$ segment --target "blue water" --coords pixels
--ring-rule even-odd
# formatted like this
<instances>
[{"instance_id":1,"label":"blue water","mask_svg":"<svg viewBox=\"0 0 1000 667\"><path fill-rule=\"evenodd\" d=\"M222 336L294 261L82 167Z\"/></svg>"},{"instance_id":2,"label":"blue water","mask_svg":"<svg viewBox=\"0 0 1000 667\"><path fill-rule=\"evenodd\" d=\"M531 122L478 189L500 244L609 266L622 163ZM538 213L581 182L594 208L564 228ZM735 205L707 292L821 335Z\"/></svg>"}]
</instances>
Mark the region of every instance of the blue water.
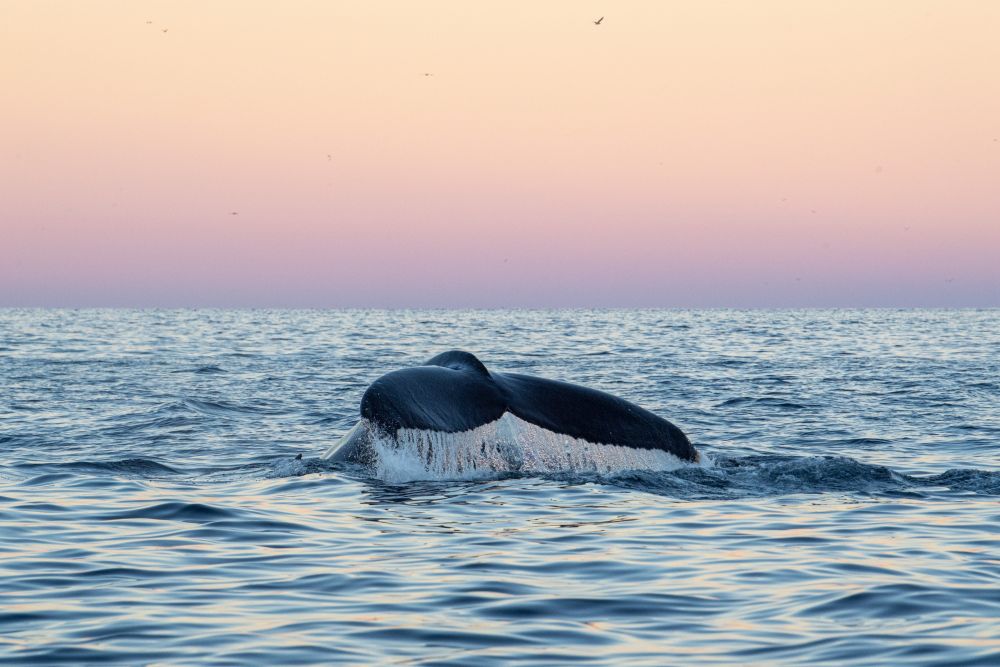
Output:
<instances>
[{"instance_id":1,"label":"blue water","mask_svg":"<svg viewBox=\"0 0 1000 667\"><path fill-rule=\"evenodd\" d=\"M0 662L247 665L331 663L510 664L1000 664L1000 311L572 311L544 312L136 311L0 310ZM322 462L320 453L355 423L360 394L376 376L451 348L468 349L493 368L574 381L621 395L665 416L687 432L708 461L670 471L561 472L542 476L501 474L415 481Z\"/></svg>"}]
</instances>

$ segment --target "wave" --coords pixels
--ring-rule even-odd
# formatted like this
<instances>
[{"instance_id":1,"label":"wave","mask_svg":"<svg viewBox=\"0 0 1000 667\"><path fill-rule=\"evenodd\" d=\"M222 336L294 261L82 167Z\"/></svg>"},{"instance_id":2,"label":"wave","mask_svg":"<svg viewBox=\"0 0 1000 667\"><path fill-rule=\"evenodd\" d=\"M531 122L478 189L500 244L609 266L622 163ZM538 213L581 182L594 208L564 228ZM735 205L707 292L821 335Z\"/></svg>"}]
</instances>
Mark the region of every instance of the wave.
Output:
<instances>
[{"instance_id":1,"label":"wave","mask_svg":"<svg viewBox=\"0 0 1000 667\"><path fill-rule=\"evenodd\" d=\"M197 523L204 523L232 518L239 515L236 511L222 507L200 503L176 501L167 501L139 508L113 512L100 516L102 520L110 521L121 520L149 519L179 521Z\"/></svg>"},{"instance_id":2,"label":"wave","mask_svg":"<svg viewBox=\"0 0 1000 667\"><path fill-rule=\"evenodd\" d=\"M1000 495L1000 471L954 469L938 475L920 476L902 474L885 466L868 464L846 456L734 455L702 453L702 463L687 463L666 452L596 444L548 431L506 414L502 419L471 431L453 434L403 429L394 438L372 437L375 457L360 470L363 476L392 484L420 481L452 481L526 477L552 478L564 482L603 483L687 499L734 498L795 494L843 493L893 495L947 493L951 492ZM273 471L278 475L306 474L318 471L307 461L284 462ZM860 438L856 442L881 442L877 439Z\"/></svg>"},{"instance_id":3,"label":"wave","mask_svg":"<svg viewBox=\"0 0 1000 667\"><path fill-rule=\"evenodd\" d=\"M953 494L1000 495L1000 472L969 469L954 469L938 475L912 476L897 472L885 466L867 464L848 457L834 456L783 456L754 455L739 457L717 456L705 466L687 465L670 472L648 471L623 471L599 480L617 486L663 495L694 500L719 499L736 499L799 494L825 494L834 493L867 496L920 497L936 494Z\"/></svg>"},{"instance_id":4,"label":"wave","mask_svg":"<svg viewBox=\"0 0 1000 667\"><path fill-rule=\"evenodd\" d=\"M129 458L124 460L108 461L91 461L87 460L55 463L21 463L13 468L28 472L35 472L42 470L48 473L68 472L109 473L122 476L144 478L154 478L166 475L181 475L182 471L162 463L150 459L138 458Z\"/></svg>"},{"instance_id":5,"label":"wave","mask_svg":"<svg viewBox=\"0 0 1000 667\"><path fill-rule=\"evenodd\" d=\"M430 439L404 439L400 446L382 443L384 460L376 465L361 466L310 458L276 457L267 462L251 463L208 470L183 469L148 459L132 458L115 461L88 461L21 464L7 469L17 471L23 485L65 484L81 476L156 480L167 476L200 484L228 483L238 479L247 480L300 478L308 475L331 476L396 487L430 484L444 488L460 483L536 478L564 485L600 484L685 500L731 500L800 494L839 494L865 497L1000 496L1000 471L955 468L935 475L906 475L886 466L869 464L845 456L704 455L700 464L648 457L652 454L671 455L627 448L597 449L592 446L563 458L565 441L542 457L536 451L525 456L527 463L515 469L503 450L476 449L469 444L446 453L438 439L437 452L429 462L426 456ZM144 509L142 514L172 514L175 508L164 505Z\"/></svg>"},{"instance_id":6,"label":"wave","mask_svg":"<svg viewBox=\"0 0 1000 667\"><path fill-rule=\"evenodd\" d=\"M803 410L812 407L805 404L773 397L738 397L728 399L715 406L721 408L725 407L748 406L760 406L784 410Z\"/></svg>"},{"instance_id":7,"label":"wave","mask_svg":"<svg viewBox=\"0 0 1000 667\"><path fill-rule=\"evenodd\" d=\"M220 400L214 401L186 398L180 403L185 407L207 416L218 417L230 419L241 419L256 418L262 416L278 416L287 414L287 412L270 407L246 405L242 405Z\"/></svg>"},{"instance_id":8,"label":"wave","mask_svg":"<svg viewBox=\"0 0 1000 667\"><path fill-rule=\"evenodd\" d=\"M227 371L218 365L212 364L207 364L205 365L198 366L192 369L178 369L170 372L174 373L212 374L226 373Z\"/></svg>"}]
</instances>

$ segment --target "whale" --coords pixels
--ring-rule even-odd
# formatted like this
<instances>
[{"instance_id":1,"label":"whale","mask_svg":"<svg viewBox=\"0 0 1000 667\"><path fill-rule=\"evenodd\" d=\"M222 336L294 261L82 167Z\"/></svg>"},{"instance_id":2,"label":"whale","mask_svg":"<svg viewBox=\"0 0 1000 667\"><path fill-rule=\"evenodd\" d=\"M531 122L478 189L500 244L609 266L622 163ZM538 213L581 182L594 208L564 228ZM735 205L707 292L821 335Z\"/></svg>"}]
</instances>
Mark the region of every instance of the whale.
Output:
<instances>
[{"instance_id":1,"label":"whale","mask_svg":"<svg viewBox=\"0 0 1000 667\"><path fill-rule=\"evenodd\" d=\"M526 455L537 468L539 456L547 455L546 469L560 469L565 460L576 461L606 461L610 453L631 454L630 461L668 459L679 463L700 461L700 455L682 430L664 418L612 394L568 382L515 373L490 371L473 353L453 350L438 354L421 365L388 372L372 382L360 399L360 421L322 455L322 459L371 466L406 442L425 463L451 458L459 464L474 465L473 458L487 457L491 468L516 471L526 466ZM549 448L524 448L525 442L549 443ZM453 450L462 448L461 457Z\"/></svg>"}]
</instances>

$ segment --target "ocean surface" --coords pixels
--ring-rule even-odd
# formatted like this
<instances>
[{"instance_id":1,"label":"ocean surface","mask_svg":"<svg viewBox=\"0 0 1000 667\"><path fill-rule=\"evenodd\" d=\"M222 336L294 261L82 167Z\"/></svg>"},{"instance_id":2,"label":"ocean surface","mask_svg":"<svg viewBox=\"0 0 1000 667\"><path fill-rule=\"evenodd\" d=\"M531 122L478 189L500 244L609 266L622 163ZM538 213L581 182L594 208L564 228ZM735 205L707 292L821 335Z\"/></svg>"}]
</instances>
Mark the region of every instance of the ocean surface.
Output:
<instances>
[{"instance_id":1,"label":"ocean surface","mask_svg":"<svg viewBox=\"0 0 1000 667\"><path fill-rule=\"evenodd\" d=\"M475 665L538 664L1000 665L1000 310L725 311L520 311L0 310L0 664L391 664ZM377 376L453 348L470 350L491 368L573 381L630 399L680 425L704 455L704 463L635 470L622 463L516 474L475 465L425 470L411 460L375 468L338 467L318 457L356 422L361 393Z\"/></svg>"}]
</instances>

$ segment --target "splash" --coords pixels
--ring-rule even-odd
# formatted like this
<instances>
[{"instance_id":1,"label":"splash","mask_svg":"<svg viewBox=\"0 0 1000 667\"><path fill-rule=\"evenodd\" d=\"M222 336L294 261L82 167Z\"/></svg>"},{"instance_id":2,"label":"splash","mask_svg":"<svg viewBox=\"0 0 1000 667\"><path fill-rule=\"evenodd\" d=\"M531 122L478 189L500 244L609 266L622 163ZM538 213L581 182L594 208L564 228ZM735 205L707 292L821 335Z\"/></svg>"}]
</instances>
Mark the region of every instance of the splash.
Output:
<instances>
[{"instance_id":1,"label":"splash","mask_svg":"<svg viewBox=\"0 0 1000 667\"><path fill-rule=\"evenodd\" d=\"M419 480L474 479L490 478L505 474L541 475L559 473L610 474L630 470L670 471L688 464L669 452L595 443L560 434L529 423L507 412L498 420L472 430L458 433L445 433L425 430L401 429L394 438L373 434L371 441L375 456L372 466L373 475L385 481L396 482Z\"/></svg>"}]
</instances>

